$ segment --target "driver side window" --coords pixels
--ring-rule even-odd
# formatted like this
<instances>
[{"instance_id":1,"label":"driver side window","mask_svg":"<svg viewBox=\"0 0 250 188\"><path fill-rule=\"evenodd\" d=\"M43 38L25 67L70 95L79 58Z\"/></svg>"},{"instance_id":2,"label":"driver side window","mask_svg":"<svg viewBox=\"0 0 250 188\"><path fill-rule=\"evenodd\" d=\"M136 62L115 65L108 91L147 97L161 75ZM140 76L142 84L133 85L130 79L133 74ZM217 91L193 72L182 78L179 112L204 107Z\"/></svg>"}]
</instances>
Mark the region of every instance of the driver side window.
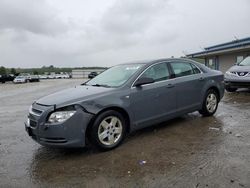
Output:
<instances>
[{"instance_id":1,"label":"driver side window","mask_svg":"<svg viewBox=\"0 0 250 188\"><path fill-rule=\"evenodd\" d=\"M142 75L141 77L145 77L154 79L155 83L156 82L169 79L170 78L170 74L166 63L160 63L155 65L154 65L146 70Z\"/></svg>"}]
</instances>

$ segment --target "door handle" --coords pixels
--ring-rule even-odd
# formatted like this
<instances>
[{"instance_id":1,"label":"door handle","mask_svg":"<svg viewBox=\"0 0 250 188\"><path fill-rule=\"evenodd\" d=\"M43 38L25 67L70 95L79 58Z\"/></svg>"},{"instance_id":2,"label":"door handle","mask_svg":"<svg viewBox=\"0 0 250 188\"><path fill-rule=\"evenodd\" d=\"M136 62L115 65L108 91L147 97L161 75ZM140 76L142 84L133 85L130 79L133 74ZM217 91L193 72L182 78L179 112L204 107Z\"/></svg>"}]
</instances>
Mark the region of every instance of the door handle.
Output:
<instances>
[{"instance_id":1,"label":"door handle","mask_svg":"<svg viewBox=\"0 0 250 188\"><path fill-rule=\"evenodd\" d=\"M172 88L176 86L173 84L169 84L165 87L170 88Z\"/></svg>"},{"instance_id":2,"label":"door handle","mask_svg":"<svg viewBox=\"0 0 250 188\"><path fill-rule=\"evenodd\" d=\"M204 81L204 77L200 77L199 80L200 81Z\"/></svg>"}]
</instances>

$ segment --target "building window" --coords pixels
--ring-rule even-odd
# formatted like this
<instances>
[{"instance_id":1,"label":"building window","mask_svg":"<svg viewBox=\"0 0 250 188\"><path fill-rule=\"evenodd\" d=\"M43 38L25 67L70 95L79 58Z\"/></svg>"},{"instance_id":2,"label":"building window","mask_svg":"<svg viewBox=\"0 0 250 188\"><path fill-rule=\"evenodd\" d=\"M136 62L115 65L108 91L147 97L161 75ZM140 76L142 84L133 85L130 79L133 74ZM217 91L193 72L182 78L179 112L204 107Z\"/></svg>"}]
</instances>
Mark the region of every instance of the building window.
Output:
<instances>
[{"instance_id":1,"label":"building window","mask_svg":"<svg viewBox=\"0 0 250 188\"><path fill-rule=\"evenodd\" d=\"M237 56L236 58L236 62L237 64L241 62L244 58L243 56Z\"/></svg>"},{"instance_id":2,"label":"building window","mask_svg":"<svg viewBox=\"0 0 250 188\"><path fill-rule=\"evenodd\" d=\"M214 59L210 58L212 59L208 59L208 65L207 66L212 69L216 69L215 63Z\"/></svg>"}]
</instances>

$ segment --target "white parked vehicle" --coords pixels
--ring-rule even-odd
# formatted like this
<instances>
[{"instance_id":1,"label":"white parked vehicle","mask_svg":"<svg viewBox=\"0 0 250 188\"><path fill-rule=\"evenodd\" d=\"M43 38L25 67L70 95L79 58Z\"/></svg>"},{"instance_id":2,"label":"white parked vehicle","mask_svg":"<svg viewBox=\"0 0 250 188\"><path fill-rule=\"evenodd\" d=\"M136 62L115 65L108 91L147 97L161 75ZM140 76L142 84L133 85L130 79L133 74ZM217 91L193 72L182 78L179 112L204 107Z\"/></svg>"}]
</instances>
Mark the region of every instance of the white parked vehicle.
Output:
<instances>
[{"instance_id":1,"label":"white parked vehicle","mask_svg":"<svg viewBox=\"0 0 250 188\"><path fill-rule=\"evenodd\" d=\"M28 73L20 73L20 75L19 76L23 77L27 80L25 81L29 81L31 79L31 75Z\"/></svg>"},{"instance_id":2,"label":"white parked vehicle","mask_svg":"<svg viewBox=\"0 0 250 188\"><path fill-rule=\"evenodd\" d=\"M56 79L68 79L69 77L69 75L65 74L57 74L56 77Z\"/></svg>"},{"instance_id":3,"label":"white parked vehicle","mask_svg":"<svg viewBox=\"0 0 250 188\"><path fill-rule=\"evenodd\" d=\"M51 79L55 79L56 77L56 75L48 75L48 78Z\"/></svg>"},{"instance_id":4,"label":"white parked vehicle","mask_svg":"<svg viewBox=\"0 0 250 188\"><path fill-rule=\"evenodd\" d=\"M247 57L239 63L236 64L229 69L225 74L225 89L229 92L234 92L239 88L249 88L250 90L250 56Z\"/></svg>"},{"instance_id":5,"label":"white parked vehicle","mask_svg":"<svg viewBox=\"0 0 250 188\"><path fill-rule=\"evenodd\" d=\"M18 76L12 81L15 83L26 83L27 82L27 78L24 76Z\"/></svg>"},{"instance_id":6,"label":"white parked vehicle","mask_svg":"<svg viewBox=\"0 0 250 188\"><path fill-rule=\"evenodd\" d=\"M46 75L39 75L39 78L42 79L48 79L48 76Z\"/></svg>"}]
</instances>

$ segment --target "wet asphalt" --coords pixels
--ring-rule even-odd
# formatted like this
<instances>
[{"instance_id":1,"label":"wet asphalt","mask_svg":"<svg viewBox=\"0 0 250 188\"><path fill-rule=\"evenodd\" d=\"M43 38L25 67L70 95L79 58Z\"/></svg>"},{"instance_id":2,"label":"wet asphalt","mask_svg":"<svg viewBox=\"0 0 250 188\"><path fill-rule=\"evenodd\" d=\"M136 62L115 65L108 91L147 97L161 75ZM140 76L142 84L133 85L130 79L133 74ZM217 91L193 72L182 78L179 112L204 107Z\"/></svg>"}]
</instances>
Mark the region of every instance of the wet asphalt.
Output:
<instances>
[{"instance_id":1,"label":"wet asphalt","mask_svg":"<svg viewBox=\"0 0 250 188\"><path fill-rule=\"evenodd\" d=\"M52 149L41 146L33 141L25 132L23 123L26 119L30 104L36 99L59 90L77 85L83 82L82 80L46 80L39 83L31 83L15 85L11 83L0 84L0 187L137 187L209 187L250 187L250 90L244 90L234 93L226 93L220 104L217 112L214 116L204 118L196 112L132 133L119 148L108 152L101 152L90 147L81 149Z\"/></svg>"}]
</instances>

